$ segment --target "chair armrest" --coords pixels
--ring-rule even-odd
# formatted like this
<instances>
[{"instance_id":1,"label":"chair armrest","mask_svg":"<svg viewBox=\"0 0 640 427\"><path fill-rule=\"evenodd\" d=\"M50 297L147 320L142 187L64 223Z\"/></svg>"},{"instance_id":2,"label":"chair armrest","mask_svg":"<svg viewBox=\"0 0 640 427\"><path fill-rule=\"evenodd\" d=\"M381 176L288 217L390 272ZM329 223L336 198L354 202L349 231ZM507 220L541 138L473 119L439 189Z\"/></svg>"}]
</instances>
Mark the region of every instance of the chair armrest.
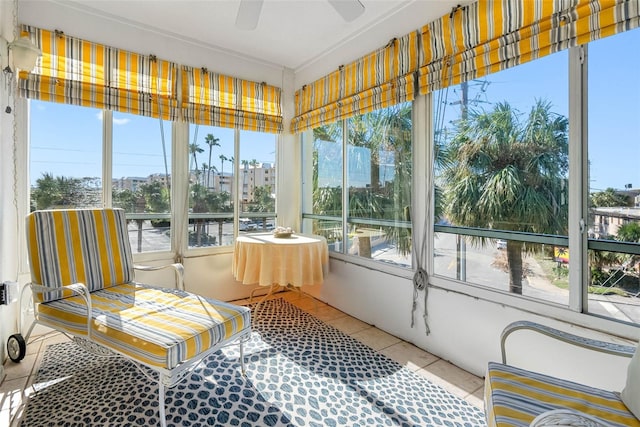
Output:
<instances>
[{"instance_id":1,"label":"chair armrest","mask_svg":"<svg viewBox=\"0 0 640 427\"><path fill-rule=\"evenodd\" d=\"M566 332L530 321L516 321L506 326L501 335L501 343L502 363L507 365L506 356L505 343L508 336L512 333L518 330L531 330L547 336L551 337L569 344L604 353L631 358L635 350L634 346L618 344L583 337Z\"/></svg>"},{"instance_id":2,"label":"chair armrest","mask_svg":"<svg viewBox=\"0 0 640 427\"><path fill-rule=\"evenodd\" d=\"M91 339L91 333L92 306L89 289L82 283L76 283L59 287L49 287L32 283L29 283L32 293L41 293L41 294L57 292L63 292L66 290L71 291L73 295L78 295L82 297L87 307L87 338ZM35 309L35 298L34 300L34 312L37 317L37 312Z\"/></svg>"},{"instance_id":3,"label":"chair armrest","mask_svg":"<svg viewBox=\"0 0 640 427\"><path fill-rule=\"evenodd\" d=\"M134 270L147 271L156 271L169 268L173 269L175 273L176 281L176 288L180 290L184 290L184 266L180 263L174 263L161 266L154 266L134 265Z\"/></svg>"},{"instance_id":4,"label":"chair armrest","mask_svg":"<svg viewBox=\"0 0 640 427\"><path fill-rule=\"evenodd\" d=\"M89 294L88 290L85 285L81 283L77 283L69 285L58 287L51 287L29 283L32 292L36 293L47 294L45 293L61 292L65 290L70 290L75 295L83 295L87 296Z\"/></svg>"},{"instance_id":5,"label":"chair armrest","mask_svg":"<svg viewBox=\"0 0 640 427\"><path fill-rule=\"evenodd\" d=\"M528 427L547 427L556 426L579 427L612 427L611 425L599 419L583 413L572 410L560 409L558 410L551 410L538 415L531 423Z\"/></svg>"}]
</instances>

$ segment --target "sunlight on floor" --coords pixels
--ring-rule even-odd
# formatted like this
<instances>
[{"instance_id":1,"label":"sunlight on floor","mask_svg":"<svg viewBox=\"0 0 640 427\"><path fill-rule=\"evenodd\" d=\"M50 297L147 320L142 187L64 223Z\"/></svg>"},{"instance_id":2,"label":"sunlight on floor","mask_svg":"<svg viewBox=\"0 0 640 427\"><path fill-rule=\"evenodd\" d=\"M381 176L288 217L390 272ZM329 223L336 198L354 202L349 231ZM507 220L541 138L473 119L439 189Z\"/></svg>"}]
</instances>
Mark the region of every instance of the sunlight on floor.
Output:
<instances>
[{"instance_id":1,"label":"sunlight on floor","mask_svg":"<svg viewBox=\"0 0 640 427\"><path fill-rule=\"evenodd\" d=\"M275 294L274 298L283 298L291 303L394 360L482 410L484 385L483 379L467 372L415 346L359 320L305 294L289 291ZM45 349L48 345L69 340L61 333L53 333L27 345L27 354L22 362L17 364L8 360L4 365L5 377L0 383L0 426L17 426L22 413L23 405L30 394L46 385L33 383ZM233 302L241 305L249 303L247 299Z\"/></svg>"}]
</instances>

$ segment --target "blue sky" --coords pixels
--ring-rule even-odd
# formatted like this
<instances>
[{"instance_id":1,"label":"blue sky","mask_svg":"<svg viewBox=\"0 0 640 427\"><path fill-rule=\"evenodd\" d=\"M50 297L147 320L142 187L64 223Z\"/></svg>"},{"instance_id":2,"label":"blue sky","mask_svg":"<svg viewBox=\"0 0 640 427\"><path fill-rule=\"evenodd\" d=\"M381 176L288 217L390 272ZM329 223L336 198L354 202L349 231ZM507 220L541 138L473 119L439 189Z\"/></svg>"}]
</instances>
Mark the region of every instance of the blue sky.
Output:
<instances>
[{"instance_id":1,"label":"blue sky","mask_svg":"<svg viewBox=\"0 0 640 427\"><path fill-rule=\"evenodd\" d=\"M608 187L623 188L627 184L640 188L640 84L637 77L640 66L640 55L635 54L640 44L640 29L618 35L589 44L589 154L592 190L600 190ZM45 172L63 176L90 177L100 176L101 164L102 116L98 110L45 102L31 101L31 144L30 175L32 184ZM537 98L549 100L559 114L568 115L568 55L565 51L487 77L470 83L470 98L478 100L477 107L490 108L493 102L507 101L526 114ZM114 178L129 176L142 176L164 172L160 120L118 113L114 113ZM275 136L242 131L240 159L275 162ZM212 162L217 169L221 169L220 154L233 157L233 130L199 126L196 140L205 151L198 155L198 164L208 163L208 146L203 142L208 132L220 139L221 147L214 147ZM171 153L171 123L166 120L163 124L166 150L169 157ZM459 113L459 105L447 105L447 121ZM448 92L449 103L459 99L459 92L452 88ZM190 144L194 141L195 126L191 126ZM225 171L230 171L231 164L225 161Z\"/></svg>"},{"instance_id":2,"label":"blue sky","mask_svg":"<svg viewBox=\"0 0 640 427\"><path fill-rule=\"evenodd\" d=\"M31 100L31 139L30 180L32 185L45 171L57 176L92 177L100 176L101 167L102 114L99 110ZM114 112L113 129L113 177L118 178L130 176L145 177L154 173L164 173L163 138L168 160L169 173L171 169L171 122L161 120ZM220 147L213 147L211 162L220 172L222 168L220 154L230 158L234 156L234 134L233 129L198 126L195 135L196 125L191 125L189 143L197 142L205 151L197 155L198 166L209 162L209 148L204 139L210 133L220 140ZM275 159L275 135L255 132L242 131L240 136L241 144L240 159L274 163ZM231 164L224 161L224 173L231 172Z\"/></svg>"}]
</instances>

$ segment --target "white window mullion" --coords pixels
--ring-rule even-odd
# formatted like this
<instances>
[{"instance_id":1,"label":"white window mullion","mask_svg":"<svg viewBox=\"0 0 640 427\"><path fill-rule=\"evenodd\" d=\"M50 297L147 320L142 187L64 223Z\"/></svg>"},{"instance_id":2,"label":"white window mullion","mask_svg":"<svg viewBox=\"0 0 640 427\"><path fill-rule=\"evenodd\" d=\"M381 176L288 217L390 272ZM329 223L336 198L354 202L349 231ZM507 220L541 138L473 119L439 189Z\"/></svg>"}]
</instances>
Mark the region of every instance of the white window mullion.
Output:
<instances>
[{"instance_id":1,"label":"white window mullion","mask_svg":"<svg viewBox=\"0 0 640 427\"><path fill-rule=\"evenodd\" d=\"M588 214L587 202L588 194L588 177L587 103L587 46L580 46L569 50L569 196L569 287L570 291L569 306L572 310L579 312L587 310L588 271L587 242Z\"/></svg>"},{"instance_id":2,"label":"white window mullion","mask_svg":"<svg viewBox=\"0 0 640 427\"><path fill-rule=\"evenodd\" d=\"M240 155L240 130L235 127L234 134L234 158L237 159L234 163L234 177L236 190L232 196L233 198L234 215L233 219L234 229L234 241L236 236L238 236L239 230L239 223L240 207L244 190L240 178L240 162L241 164ZM243 169L242 174L247 173Z\"/></svg>"},{"instance_id":3,"label":"white window mullion","mask_svg":"<svg viewBox=\"0 0 640 427\"><path fill-rule=\"evenodd\" d=\"M343 161L342 174L342 203L343 207L342 211L343 231L343 241L341 251L343 254L347 254L347 249L349 245L348 239L349 233L349 225L347 221L349 213L348 174L349 176L348 163L348 133L347 120L342 120L342 157Z\"/></svg>"},{"instance_id":4,"label":"white window mullion","mask_svg":"<svg viewBox=\"0 0 640 427\"><path fill-rule=\"evenodd\" d=\"M185 122L175 121L172 124L172 134L171 191L171 210L172 218L171 223L172 230L171 234L172 238L171 246L177 260L181 260L187 248L188 224L189 188L189 124Z\"/></svg>"},{"instance_id":5,"label":"white window mullion","mask_svg":"<svg viewBox=\"0 0 640 427\"><path fill-rule=\"evenodd\" d=\"M102 202L104 207L112 207L112 185L113 163L113 112L110 110L102 110L102 146L103 150L102 157Z\"/></svg>"},{"instance_id":6,"label":"white window mullion","mask_svg":"<svg viewBox=\"0 0 640 427\"><path fill-rule=\"evenodd\" d=\"M432 185L433 167L433 119L432 98L431 93L423 96L419 96L414 100L412 108L413 140L412 152L413 156L413 173L412 214L411 218L414 244L412 249L413 266L415 270L421 265L430 275L433 271L433 254L434 194ZM424 243L425 250L421 251Z\"/></svg>"}]
</instances>

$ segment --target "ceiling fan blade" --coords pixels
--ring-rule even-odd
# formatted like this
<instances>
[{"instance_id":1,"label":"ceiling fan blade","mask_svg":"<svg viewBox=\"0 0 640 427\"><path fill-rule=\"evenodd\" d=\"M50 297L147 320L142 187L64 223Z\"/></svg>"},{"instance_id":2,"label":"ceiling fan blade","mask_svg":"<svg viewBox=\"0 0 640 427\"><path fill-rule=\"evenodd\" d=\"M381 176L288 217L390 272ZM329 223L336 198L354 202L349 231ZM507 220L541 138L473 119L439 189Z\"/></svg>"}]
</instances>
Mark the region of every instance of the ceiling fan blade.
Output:
<instances>
[{"instance_id":1,"label":"ceiling fan blade","mask_svg":"<svg viewBox=\"0 0 640 427\"><path fill-rule=\"evenodd\" d=\"M350 22L354 20L358 17L364 12L365 8L363 4L358 0L328 0L333 7L341 16L345 21Z\"/></svg>"},{"instance_id":2,"label":"ceiling fan blade","mask_svg":"<svg viewBox=\"0 0 640 427\"><path fill-rule=\"evenodd\" d=\"M236 28L244 30L254 30L257 26L264 0L241 0L236 19Z\"/></svg>"}]
</instances>

